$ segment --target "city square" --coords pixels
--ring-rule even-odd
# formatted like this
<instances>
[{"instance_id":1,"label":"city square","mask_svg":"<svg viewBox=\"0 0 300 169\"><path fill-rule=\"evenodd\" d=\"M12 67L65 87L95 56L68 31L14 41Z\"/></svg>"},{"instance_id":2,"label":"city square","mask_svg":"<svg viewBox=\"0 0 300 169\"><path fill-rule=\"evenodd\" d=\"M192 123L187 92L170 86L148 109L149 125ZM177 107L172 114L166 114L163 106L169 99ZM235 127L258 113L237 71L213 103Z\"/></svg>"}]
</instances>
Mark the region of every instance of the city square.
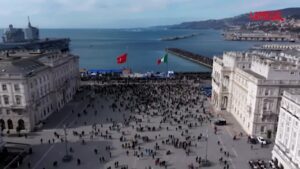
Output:
<instances>
[{"instance_id":1,"label":"city square","mask_svg":"<svg viewBox=\"0 0 300 169\"><path fill-rule=\"evenodd\" d=\"M225 112L215 112L211 106L210 99L201 92L199 87L206 82L202 82L176 78L172 80L150 80L143 83L139 81L118 81L102 83L86 81L72 101L65 106L62 110L50 116L44 123L42 128L25 136L20 137L16 136L4 137L4 141L26 143L31 145L33 153L25 157L19 168L23 169L30 168L37 169L62 168L66 169L77 168L128 168L132 169L169 168L210 168L214 169L223 168L231 168L236 169L249 168L248 161L260 159L267 161L271 159L272 144L263 147L259 144L253 146L246 141L248 137L230 114ZM213 121L220 116L228 121L226 126L216 126ZM66 154L71 155L72 159L67 162L62 161ZM67 144L65 144L64 128L66 129L67 137Z\"/></svg>"}]
</instances>

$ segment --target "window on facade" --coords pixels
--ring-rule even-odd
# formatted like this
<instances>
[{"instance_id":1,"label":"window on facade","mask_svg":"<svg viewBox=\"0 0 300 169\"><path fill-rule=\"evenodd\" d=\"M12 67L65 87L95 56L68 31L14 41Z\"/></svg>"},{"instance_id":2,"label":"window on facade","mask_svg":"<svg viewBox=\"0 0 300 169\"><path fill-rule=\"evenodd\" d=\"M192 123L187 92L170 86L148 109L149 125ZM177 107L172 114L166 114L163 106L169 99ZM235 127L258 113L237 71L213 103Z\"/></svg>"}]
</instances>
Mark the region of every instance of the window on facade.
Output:
<instances>
[{"instance_id":1,"label":"window on facade","mask_svg":"<svg viewBox=\"0 0 300 169\"><path fill-rule=\"evenodd\" d=\"M8 105L9 103L9 96L5 95L3 96L4 102L4 104Z\"/></svg>"},{"instance_id":2,"label":"window on facade","mask_svg":"<svg viewBox=\"0 0 300 169\"><path fill-rule=\"evenodd\" d=\"M16 91L20 91L20 87L19 84L14 84L14 90Z\"/></svg>"},{"instance_id":3,"label":"window on facade","mask_svg":"<svg viewBox=\"0 0 300 169\"><path fill-rule=\"evenodd\" d=\"M6 112L7 116L8 115L10 114L10 110L7 109Z\"/></svg>"},{"instance_id":4,"label":"window on facade","mask_svg":"<svg viewBox=\"0 0 300 169\"><path fill-rule=\"evenodd\" d=\"M2 89L3 91L7 91L7 85L6 84L2 84Z\"/></svg>"},{"instance_id":5,"label":"window on facade","mask_svg":"<svg viewBox=\"0 0 300 169\"><path fill-rule=\"evenodd\" d=\"M264 126L261 126L261 132L264 132L265 128Z\"/></svg>"},{"instance_id":6,"label":"window on facade","mask_svg":"<svg viewBox=\"0 0 300 169\"><path fill-rule=\"evenodd\" d=\"M269 103L265 102L263 104L263 110L267 110L268 108L268 104Z\"/></svg>"},{"instance_id":7,"label":"window on facade","mask_svg":"<svg viewBox=\"0 0 300 169\"><path fill-rule=\"evenodd\" d=\"M265 90L265 94L266 96L269 95L269 90Z\"/></svg>"},{"instance_id":8,"label":"window on facade","mask_svg":"<svg viewBox=\"0 0 300 169\"><path fill-rule=\"evenodd\" d=\"M16 100L16 104L20 105L21 103L21 96L17 95L15 96Z\"/></svg>"}]
</instances>

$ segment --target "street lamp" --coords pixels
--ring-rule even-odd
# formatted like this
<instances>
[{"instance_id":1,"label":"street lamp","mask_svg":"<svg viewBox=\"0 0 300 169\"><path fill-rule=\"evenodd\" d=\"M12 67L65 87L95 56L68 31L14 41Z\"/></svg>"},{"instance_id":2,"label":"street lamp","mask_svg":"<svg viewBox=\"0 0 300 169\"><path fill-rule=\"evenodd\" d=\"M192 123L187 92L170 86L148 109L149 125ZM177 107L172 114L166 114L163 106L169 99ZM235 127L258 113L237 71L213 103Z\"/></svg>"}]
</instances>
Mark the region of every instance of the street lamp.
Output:
<instances>
[{"instance_id":1,"label":"street lamp","mask_svg":"<svg viewBox=\"0 0 300 169\"><path fill-rule=\"evenodd\" d=\"M67 138L66 125L64 125L64 129L65 141L65 147L66 153L64 157L63 156L63 161L66 162L68 162L72 160L72 154L71 156L68 152L68 143Z\"/></svg>"},{"instance_id":2,"label":"street lamp","mask_svg":"<svg viewBox=\"0 0 300 169\"><path fill-rule=\"evenodd\" d=\"M206 151L205 160L207 163L207 159L208 147L208 129L206 132L207 137L206 140Z\"/></svg>"},{"instance_id":3,"label":"street lamp","mask_svg":"<svg viewBox=\"0 0 300 169\"><path fill-rule=\"evenodd\" d=\"M207 157L208 155L208 137L209 139L208 134L208 130L207 128L206 134L207 138L206 139L206 150L205 159L206 160L202 161L202 165L203 167L207 167L211 166L211 164Z\"/></svg>"}]
</instances>

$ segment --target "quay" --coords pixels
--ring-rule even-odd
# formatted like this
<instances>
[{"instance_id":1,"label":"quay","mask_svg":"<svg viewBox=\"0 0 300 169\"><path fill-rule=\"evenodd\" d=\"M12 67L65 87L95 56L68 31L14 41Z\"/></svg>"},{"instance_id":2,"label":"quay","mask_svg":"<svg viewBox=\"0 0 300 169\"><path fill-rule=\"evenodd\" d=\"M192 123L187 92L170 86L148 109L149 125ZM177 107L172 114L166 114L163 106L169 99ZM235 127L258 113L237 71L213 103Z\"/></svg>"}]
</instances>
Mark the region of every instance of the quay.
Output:
<instances>
[{"instance_id":1,"label":"quay","mask_svg":"<svg viewBox=\"0 0 300 169\"><path fill-rule=\"evenodd\" d=\"M197 54L195 54L191 52L176 48L166 48L165 50L166 52L183 58L194 62L198 64L200 64L212 69L212 66L213 62L212 58L210 58Z\"/></svg>"},{"instance_id":2,"label":"quay","mask_svg":"<svg viewBox=\"0 0 300 169\"><path fill-rule=\"evenodd\" d=\"M280 33L274 33L256 32L233 32L229 31L231 32L226 32L223 34L225 39L225 40L236 41L269 41L288 42L294 42L300 38L296 36L298 35Z\"/></svg>"}]
</instances>

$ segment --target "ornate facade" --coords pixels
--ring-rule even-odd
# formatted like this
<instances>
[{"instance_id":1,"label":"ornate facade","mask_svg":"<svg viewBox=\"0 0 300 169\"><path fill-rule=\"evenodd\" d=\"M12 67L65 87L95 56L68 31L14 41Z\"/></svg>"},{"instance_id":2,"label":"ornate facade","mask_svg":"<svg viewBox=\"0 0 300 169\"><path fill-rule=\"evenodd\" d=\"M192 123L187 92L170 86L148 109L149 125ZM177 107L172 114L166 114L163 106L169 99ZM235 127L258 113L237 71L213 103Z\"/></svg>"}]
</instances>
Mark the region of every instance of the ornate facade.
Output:
<instances>
[{"instance_id":1,"label":"ornate facade","mask_svg":"<svg viewBox=\"0 0 300 169\"><path fill-rule=\"evenodd\" d=\"M233 115L249 135L264 136L270 138L274 138L276 133L279 110L282 95L284 91L296 91L300 90L300 66L297 57L287 59L283 53L254 51L250 52L225 52L222 57L214 57L214 61L212 75L212 103L217 111L228 111ZM300 51L295 52L299 53Z\"/></svg>"},{"instance_id":2,"label":"ornate facade","mask_svg":"<svg viewBox=\"0 0 300 169\"><path fill-rule=\"evenodd\" d=\"M300 92L292 93L284 92L281 103L279 118L277 135L276 136L275 145L272 152L272 157L276 164L285 169L296 169L300 168Z\"/></svg>"},{"instance_id":3,"label":"ornate facade","mask_svg":"<svg viewBox=\"0 0 300 169\"><path fill-rule=\"evenodd\" d=\"M3 52L0 61L0 126L3 131L8 133L17 132L30 132L36 127L40 126L45 119L54 112L59 111L66 103L72 99L79 85L79 57L71 54L68 52L62 52L59 50L52 50L50 51L45 51L42 53L35 53L31 51L15 51L11 54Z\"/></svg>"}]
</instances>

